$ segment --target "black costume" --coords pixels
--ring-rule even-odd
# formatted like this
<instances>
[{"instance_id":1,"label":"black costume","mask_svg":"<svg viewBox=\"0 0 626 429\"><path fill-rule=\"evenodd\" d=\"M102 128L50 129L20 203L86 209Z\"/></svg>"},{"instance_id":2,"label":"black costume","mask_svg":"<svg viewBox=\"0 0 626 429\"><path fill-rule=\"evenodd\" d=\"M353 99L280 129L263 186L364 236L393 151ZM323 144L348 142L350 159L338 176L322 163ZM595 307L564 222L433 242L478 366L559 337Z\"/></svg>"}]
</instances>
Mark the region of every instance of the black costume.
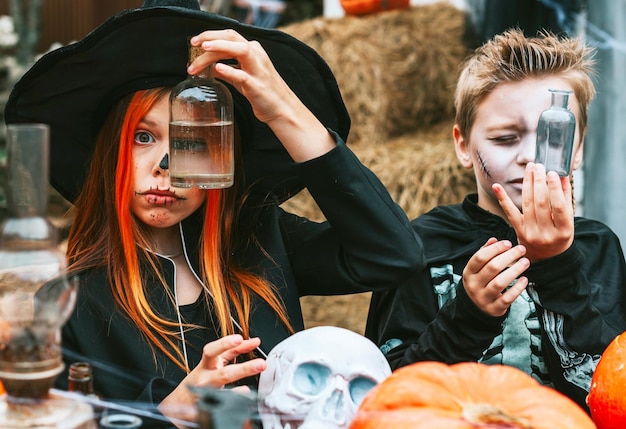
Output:
<instances>
[{"instance_id":1,"label":"black costume","mask_svg":"<svg viewBox=\"0 0 626 429\"><path fill-rule=\"evenodd\" d=\"M365 335L380 345L394 369L417 361L432 360L454 363L464 361L479 361L489 363L503 363L518 367L545 384L551 385L574 400L586 410L585 398L589 390L591 377L601 354L612 339L626 329L626 265L618 238L608 227L599 222L579 217L575 219L575 243L561 255L534 264L524 273L530 283L526 291L515 301L504 317L492 317L482 312L469 298L462 284L462 271L472 255L491 237L517 242L515 232L503 219L484 210L477 205L477 195L469 195L462 204L438 207L412 221L412 226L424 243L427 267L401 289L373 294Z\"/></svg>"},{"instance_id":2,"label":"black costume","mask_svg":"<svg viewBox=\"0 0 626 429\"><path fill-rule=\"evenodd\" d=\"M303 327L299 298L304 295L332 295L390 288L406 280L422 262L419 241L411 229L404 213L391 199L383 186L373 174L363 166L347 147L340 143L330 153L297 166L302 178L328 220L321 224L287 213L274 204L267 205L255 228L261 246L275 261L270 260L255 247L236 250L241 263L266 276L278 289L294 328L300 331ZM63 344L67 361L86 360L94 365L95 390L106 398L160 402L186 375L157 349L154 360L152 349L114 302L105 271L99 270L79 275L81 282L75 311L63 329ZM192 369L199 361L203 345L219 337L202 295L194 304L181 306L181 314L187 322L197 323L205 328L185 333L189 365ZM265 353L290 334L269 307L259 300L253 304L254 312L251 317L251 335L261 337L261 348ZM146 286L146 293L157 312L176 321L177 314L160 283L155 279ZM198 273L197 241L199 220L192 217L182 223L188 259L194 271ZM173 263L163 257L162 262L166 279L173 290L174 278ZM65 388L65 377L58 377L58 388Z\"/></svg>"}]
</instances>

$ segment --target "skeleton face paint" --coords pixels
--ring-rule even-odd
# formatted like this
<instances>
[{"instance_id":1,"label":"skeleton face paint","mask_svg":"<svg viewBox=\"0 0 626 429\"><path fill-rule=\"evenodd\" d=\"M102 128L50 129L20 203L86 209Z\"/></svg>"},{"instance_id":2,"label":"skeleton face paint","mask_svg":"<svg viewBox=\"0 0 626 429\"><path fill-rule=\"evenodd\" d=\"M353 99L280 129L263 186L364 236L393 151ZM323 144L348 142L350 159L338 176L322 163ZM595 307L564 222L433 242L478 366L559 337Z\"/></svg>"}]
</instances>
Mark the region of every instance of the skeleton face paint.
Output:
<instances>
[{"instance_id":1,"label":"skeleton face paint","mask_svg":"<svg viewBox=\"0 0 626 429\"><path fill-rule=\"evenodd\" d=\"M346 329L330 326L320 326L301 331L284 340L271 350L267 359L267 369L260 375L259 390L259 409L264 429L343 429L348 427L360 403L367 392L391 374L389 364L377 346L365 337Z\"/></svg>"},{"instance_id":2,"label":"skeleton face paint","mask_svg":"<svg viewBox=\"0 0 626 429\"><path fill-rule=\"evenodd\" d=\"M491 178L491 176L487 168L485 159L484 159L479 151L477 153L477 157L479 161L480 165L480 168L486 178Z\"/></svg>"},{"instance_id":3,"label":"skeleton face paint","mask_svg":"<svg viewBox=\"0 0 626 429\"><path fill-rule=\"evenodd\" d=\"M471 155L472 164L477 183L478 203L480 207L504 218L505 216L492 189L494 183L500 184L517 207L522 208L522 187L526 163L534 161L538 120L541 112L550 106L551 99L549 88L572 90L571 85L560 76L547 75L520 81L500 83L477 105L474 121L466 141L469 146L468 151ZM575 97L571 101L570 109L574 112L580 111ZM575 141L579 141L581 137L575 137Z\"/></svg>"}]
</instances>

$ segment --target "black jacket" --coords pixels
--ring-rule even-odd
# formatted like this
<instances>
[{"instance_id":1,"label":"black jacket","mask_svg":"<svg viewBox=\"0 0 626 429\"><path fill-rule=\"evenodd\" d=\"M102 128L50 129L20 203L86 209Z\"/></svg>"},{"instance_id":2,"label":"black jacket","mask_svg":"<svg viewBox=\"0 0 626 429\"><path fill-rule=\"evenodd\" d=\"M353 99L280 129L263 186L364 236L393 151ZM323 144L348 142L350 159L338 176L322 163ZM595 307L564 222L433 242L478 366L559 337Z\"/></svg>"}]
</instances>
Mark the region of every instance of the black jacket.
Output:
<instances>
[{"instance_id":1,"label":"black jacket","mask_svg":"<svg viewBox=\"0 0 626 429\"><path fill-rule=\"evenodd\" d=\"M393 288L407 280L423 263L421 243L409 224L405 214L392 200L382 184L340 141L337 147L322 157L297 165L297 170L328 221L318 223L287 213L275 204L267 204L252 226L260 245L272 258L266 257L255 245L233 250L240 264L266 276L277 288L287 310L290 321L296 330L304 329L299 298L304 295L335 295ZM161 352L149 346L136 328L115 304L104 269L81 273L76 307L69 321L64 325L62 342L66 364L79 360L88 360L94 365L94 389L106 399L137 400L157 403L177 385L186 374L165 357ZM180 307L183 318L204 328L186 333L188 359L191 369L199 362L203 345L218 337L211 312L202 295L196 303ZM289 335L272 310L259 299L252 304L251 335L261 337L261 348L266 354L278 343ZM157 312L176 320L177 312L158 281L147 279L146 293ZM199 222L191 217L182 226L188 260L197 274L198 270L197 242ZM170 287L174 284L174 264L162 257L163 273ZM66 389L66 373L57 379L57 388Z\"/></svg>"},{"instance_id":2,"label":"black jacket","mask_svg":"<svg viewBox=\"0 0 626 429\"><path fill-rule=\"evenodd\" d=\"M552 386L573 399L584 408L592 374L601 354L612 339L626 329L626 266L618 238L608 227L594 220L575 218L575 243L563 254L534 264L523 274L529 278L528 293L519 297L504 317L491 317L477 308L464 291L461 272L471 256L491 237L517 242L514 230L502 219L478 207L476 195L470 195L461 204L438 207L412 221L412 226L423 241L426 255L426 267L402 288L373 294L365 335L378 343L386 354L393 369L418 361L431 360L453 363L464 361L511 364L531 374L539 381Z\"/></svg>"}]
</instances>

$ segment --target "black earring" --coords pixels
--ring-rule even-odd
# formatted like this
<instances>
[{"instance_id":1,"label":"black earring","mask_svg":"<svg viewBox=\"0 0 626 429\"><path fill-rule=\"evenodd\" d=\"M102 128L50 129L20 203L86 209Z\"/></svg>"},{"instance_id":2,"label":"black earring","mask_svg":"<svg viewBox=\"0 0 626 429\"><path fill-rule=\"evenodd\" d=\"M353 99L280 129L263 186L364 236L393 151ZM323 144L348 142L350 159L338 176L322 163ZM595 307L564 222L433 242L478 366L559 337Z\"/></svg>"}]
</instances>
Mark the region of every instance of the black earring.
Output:
<instances>
[{"instance_id":1,"label":"black earring","mask_svg":"<svg viewBox=\"0 0 626 429\"><path fill-rule=\"evenodd\" d=\"M169 155L166 153L162 159L159 164L159 168L165 170L169 169Z\"/></svg>"}]
</instances>

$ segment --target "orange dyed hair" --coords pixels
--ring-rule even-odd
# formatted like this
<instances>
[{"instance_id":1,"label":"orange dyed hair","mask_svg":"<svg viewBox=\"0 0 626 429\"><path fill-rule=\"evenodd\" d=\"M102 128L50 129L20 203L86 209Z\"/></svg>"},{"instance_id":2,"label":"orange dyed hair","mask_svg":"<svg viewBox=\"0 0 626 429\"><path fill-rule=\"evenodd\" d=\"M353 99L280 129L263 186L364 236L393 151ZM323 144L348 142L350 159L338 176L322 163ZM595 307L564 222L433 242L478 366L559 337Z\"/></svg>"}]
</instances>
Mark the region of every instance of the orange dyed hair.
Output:
<instances>
[{"instance_id":1,"label":"orange dyed hair","mask_svg":"<svg viewBox=\"0 0 626 429\"><path fill-rule=\"evenodd\" d=\"M151 309L144 293L140 260L145 259L156 278L160 279L174 306L175 300L160 272L158 259L145 249L150 248L150 244L139 223L132 213L130 206L133 190L132 175L133 167L132 146L137 125L159 99L169 94L169 88L158 88L138 92L120 101L110 112L98 137L90 169L80 194L75 203L75 218L70 233L67 252L70 263L70 272L75 273L87 269L101 267L106 268L115 300L152 346L157 348L184 370L190 371L178 343L181 339L178 321L164 319ZM232 258L230 250L240 240L237 236L237 216L246 199L235 186L226 190L208 190L200 246L200 264L206 299L210 300L220 326L221 336L237 332L232 319L238 319L243 337L248 337L250 330L249 320L252 298L254 293L271 306L285 325L292 331L285 309L274 288L263 278L239 267Z\"/></svg>"}]
</instances>

